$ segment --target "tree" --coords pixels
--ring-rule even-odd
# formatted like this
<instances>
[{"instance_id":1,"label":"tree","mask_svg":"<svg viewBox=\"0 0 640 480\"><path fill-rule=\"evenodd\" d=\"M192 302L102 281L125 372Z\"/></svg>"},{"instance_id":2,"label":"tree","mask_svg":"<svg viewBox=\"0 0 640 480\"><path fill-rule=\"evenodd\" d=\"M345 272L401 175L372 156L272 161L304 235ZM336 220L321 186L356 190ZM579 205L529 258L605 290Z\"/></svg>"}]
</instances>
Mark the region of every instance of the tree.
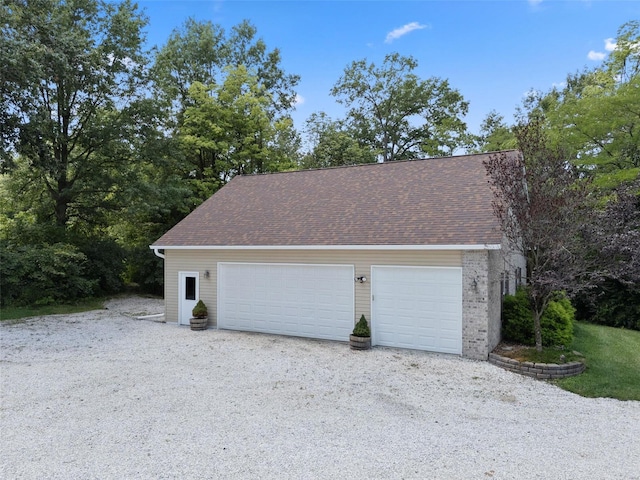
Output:
<instances>
[{"instance_id":1,"label":"tree","mask_svg":"<svg viewBox=\"0 0 640 480\"><path fill-rule=\"evenodd\" d=\"M551 147L543 129L543 120L539 119L517 127L515 131L520 152L517 157L502 152L491 155L485 164L495 196L494 211L502 226L503 233L513 249L527 258L528 281L534 324L536 349L542 350L541 316L558 291L572 292L580 288L578 280L587 271L582 254L584 248L580 233L581 226L588 222L590 210L587 206L587 183L579 180L576 169L558 148Z\"/></svg>"},{"instance_id":2,"label":"tree","mask_svg":"<svg viewBox=\"0 0 640 480\"><path fill-rule=\"evenodd\" d=\"M289 114L295 100L295 89L300 77L285 73L280 64L280 52L276 49L268 51L264 41L256 38L257 30L247 21L238 24L227 34L219 25L188 19L182 28L174 31L165 46L157 53L152 71L158 96L166 102L166 130L179 139L180 151L175 168L189 185L194 207L206 199L235 174L273 171L295 167L298 161L297 148L299 141Z\"/></svg>"},{"instance_id":3,"label":"tree","mask_svg":"<svg viewBox=\"0 0 640 480\"><path fill-rule=\"evenodd\" d=\"M517 142L514 134L512 130L504 121L504 117L495 111L491 111L485 118L482 123L480 129L480 133L474 140L475 145L473 151L479 153L513 149L517 148Z\"/></svg>"},{"instance_id":4,"label":"tree","mask_svg":"<svg viewBox=\"0 0 640 480\"><path fill-rule=\"evenodd\" d=\"M276 132L287 127L271 121L268 112L270 97L258 83L256 78L250 75L245 66L231 69L223 85L206 87L197 81L190 87L189 96L191 105L184 112L182 125L179 130L179 137L188 158L196 160L192 175L197 181L211 183L210 194L237 174L261 173L279 170L277 163L281 159L271 148L276 137Z\"/></svg>"},{"instance_id":5,"label":"tree","mask_svg":"<svg viewBox=\"0 0 640 480\"><path fill-rule=\"evenodd\" d=\"M589 272L590 279L594 284L580 295L581 304L587 311L589 320L613 326L619 326L640 330L640 175L634 182L622 185L610 195L605 207L597 211L593 222L584 226L587 248L584 255L595 260L599 268Z\"/></svg>"},{"instance_id":6,"label":"tree","mask_svg":"<svg viewBox=\"0 0 640 480\"><path fill-rule=\"evenodd\" d=\"M368 145L372 149L380 152L381 161L389 161L416 158L425 155L431 156L452 155L455 150L468 144L466 125L462 119L468 110L468 104L457 90L451 88L446 80L434 78L422 80L412 72L417 68L417 62L411 57L404 57L395 53L386 56L382 66L378 68L373 63L367 64L366 60L354 61L346 69L331 91L339 103L348 107L347 119L349 127L359 141Z\"/></svg>"},{"instance_id":7,"label":"tree","mask_svg":"<svg viewBox=\"0 0 640 480\"><path fill-rule=\"evenodd\" d=\"M313 146L312 150L302 159L302 168L323 168L346 165L352 165L366 163L374 163L376 159L376 153L370 146L360 144L344 126L342 122L332 120L323 112L312 114L307 121L307 134Z\"/></svg>"},{"instance_id":8,"label":"tree","mask_svg":"<svg viewBox=\"0 0 640 480\"><path fill-rule=\"evenodd\" d=\"M637 47L640 43L640 22L635 21L624 24L619 30L615 48L601 67L569 75L564 88L555 89L539 98L537 106L547 119L553 141L571 149L577 165L583 174L593 177L596 185L605 189L612 189L622 183L632 181L640 172L640 79L640 51Z\"/></svg>"},{"instance_id":9,"label":"tree","mask_svg":"<svg viewBox=\"0 0 640 480\"><path fill-rule=\"evenodd\" d=\"M0 84L5 121L2 133L4 165L11 169L11 180L16 190L31 198L38 198L41 204L38 213L64 229L76 221L93 222L106 211L120 208L124 203L134 155L132 146L140 134L140 126L148 124L150 104L143 98L145 54L142 50L144 18L129 1L119 4L96 0L13 0L2 5L3 32L0 47L4 69Z\"/></svg>"},{"instance_id":10,"label":"tree","mask_svg":"<svg viewBox=\"0 0 640 480\"><path fill-rule=\"evenodd\" d=\"M173 104L179 116L189 105L189 89L195 81L205 85L223 84L229 68L236 68L243 66L255 76L260 87L270 95L270 111L273 116L282 114L290 110L294 104L296 95L294 90L300 79L297 75L286 74L280 65L281 57L278 49L268 51L264 40L256 38L257 29L246 20L233 27L228 35L221 26L208 21L201 22L189 17L181 29L177 29L172 32L165 46L160 49L156 55L153 71L158 91L165 99Z\"/></svg>"}]
</instances>

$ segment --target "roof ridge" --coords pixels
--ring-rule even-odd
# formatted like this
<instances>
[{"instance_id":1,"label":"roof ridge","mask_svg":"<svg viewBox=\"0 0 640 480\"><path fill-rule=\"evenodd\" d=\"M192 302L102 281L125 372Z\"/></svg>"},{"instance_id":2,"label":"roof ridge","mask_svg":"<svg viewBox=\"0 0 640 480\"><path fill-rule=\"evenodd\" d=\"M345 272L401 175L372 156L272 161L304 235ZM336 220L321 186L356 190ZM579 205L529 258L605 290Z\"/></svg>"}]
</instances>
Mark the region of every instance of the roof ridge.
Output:
<instances>
[{"instance_id":1,"label":"roof ridge","mask_svg":"<svg viewBox=\"0 0 640 480\"><path fill-rule=\"evenodd\" d=\"M360 167L370 167L382 165L388 165L433 160L459 159L466 157L483 156L501 153L516 152L520 150L516 149L506 149L496 151L472 153L456 155L408 159L402 160L397 160L386 162L377 162L346 165L342 165L326 167L301 169L281 171L243 174L234 175L234 178L241 177L254 177L270 175L299 173L304 172L312 172L333 170Z\"/></svg>"}]
</instances>

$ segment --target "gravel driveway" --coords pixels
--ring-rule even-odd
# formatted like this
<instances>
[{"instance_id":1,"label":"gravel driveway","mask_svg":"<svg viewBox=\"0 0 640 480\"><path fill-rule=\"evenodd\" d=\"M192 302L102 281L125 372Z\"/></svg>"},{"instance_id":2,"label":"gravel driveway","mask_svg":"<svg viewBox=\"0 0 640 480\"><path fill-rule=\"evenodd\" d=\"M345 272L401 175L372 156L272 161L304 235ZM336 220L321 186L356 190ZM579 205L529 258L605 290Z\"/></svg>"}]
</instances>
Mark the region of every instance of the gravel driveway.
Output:
<instances>
[{"instance_id":1,"label":"gravel driveway","mask_svg":"<svg viewBox=\"0 0 640 480\"><path fill-rule=\"evenodd\" d=\"M640 479L640 402L582 398L543 382L512 374L489 364L451 356L386 348L354 353L344 343L212 330L193 332L185 327L133 318L162 311L161 301L130 297L108 303L108 310L73 315L38 317L21 324L1 326L0 478L7 479L152 479L159 478L390 479Z\"/></svg>"}]
</instances>

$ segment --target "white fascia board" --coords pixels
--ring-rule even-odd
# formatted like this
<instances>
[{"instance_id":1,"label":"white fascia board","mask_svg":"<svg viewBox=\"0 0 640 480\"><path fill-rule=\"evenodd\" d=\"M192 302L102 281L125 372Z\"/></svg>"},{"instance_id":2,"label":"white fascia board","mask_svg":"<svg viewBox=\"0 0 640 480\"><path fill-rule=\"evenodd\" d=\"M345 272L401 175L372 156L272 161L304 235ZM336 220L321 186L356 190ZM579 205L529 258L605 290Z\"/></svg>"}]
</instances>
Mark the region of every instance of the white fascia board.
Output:
<instances>
[{"instance_id":1,"label":"white fascia board","mask_svg":"<svg viewBox=\"0 0 640 480\"><path fill-rule=\"evenodd\" d=\"M245 246L232 245L226 246L213 245L189 246L173 246L151 245L150 248L154 250L162 249L167 250L405 250L409 251L428 250L501 250L501 244L476 244L474 245L267 245Z\"/></svg>"}]
</instances>

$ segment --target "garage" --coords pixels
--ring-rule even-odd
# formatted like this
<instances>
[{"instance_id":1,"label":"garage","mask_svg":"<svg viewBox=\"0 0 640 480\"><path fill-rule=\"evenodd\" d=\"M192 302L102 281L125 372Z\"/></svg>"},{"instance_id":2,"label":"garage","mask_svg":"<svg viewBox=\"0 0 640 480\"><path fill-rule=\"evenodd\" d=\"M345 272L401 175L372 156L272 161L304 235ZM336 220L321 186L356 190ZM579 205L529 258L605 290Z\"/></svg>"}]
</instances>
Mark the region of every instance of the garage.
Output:
<instances>
[{"instance_id":1,"label":"garage","mask_svg":"<svg viewBox=\"0 0 640 480\"><path fill-rule=\"evenodd\" d=\"M218 328L344 341L348 340L354 324L354 269L352 265L269 264L264 263L218 263L218 291L217 308Z\"/></svg>"},{"instance_id":2,"label":"garage","mask_svg":"<svg viewBox=\"0 0 640 480\"><path fill-rule=\"evenodd\" d=\"M423 267L373 266L372 271L372 341L374 345L379 345L457 354L462 354L462 269L451 267Z\"/></svg>"}]
</instances>

